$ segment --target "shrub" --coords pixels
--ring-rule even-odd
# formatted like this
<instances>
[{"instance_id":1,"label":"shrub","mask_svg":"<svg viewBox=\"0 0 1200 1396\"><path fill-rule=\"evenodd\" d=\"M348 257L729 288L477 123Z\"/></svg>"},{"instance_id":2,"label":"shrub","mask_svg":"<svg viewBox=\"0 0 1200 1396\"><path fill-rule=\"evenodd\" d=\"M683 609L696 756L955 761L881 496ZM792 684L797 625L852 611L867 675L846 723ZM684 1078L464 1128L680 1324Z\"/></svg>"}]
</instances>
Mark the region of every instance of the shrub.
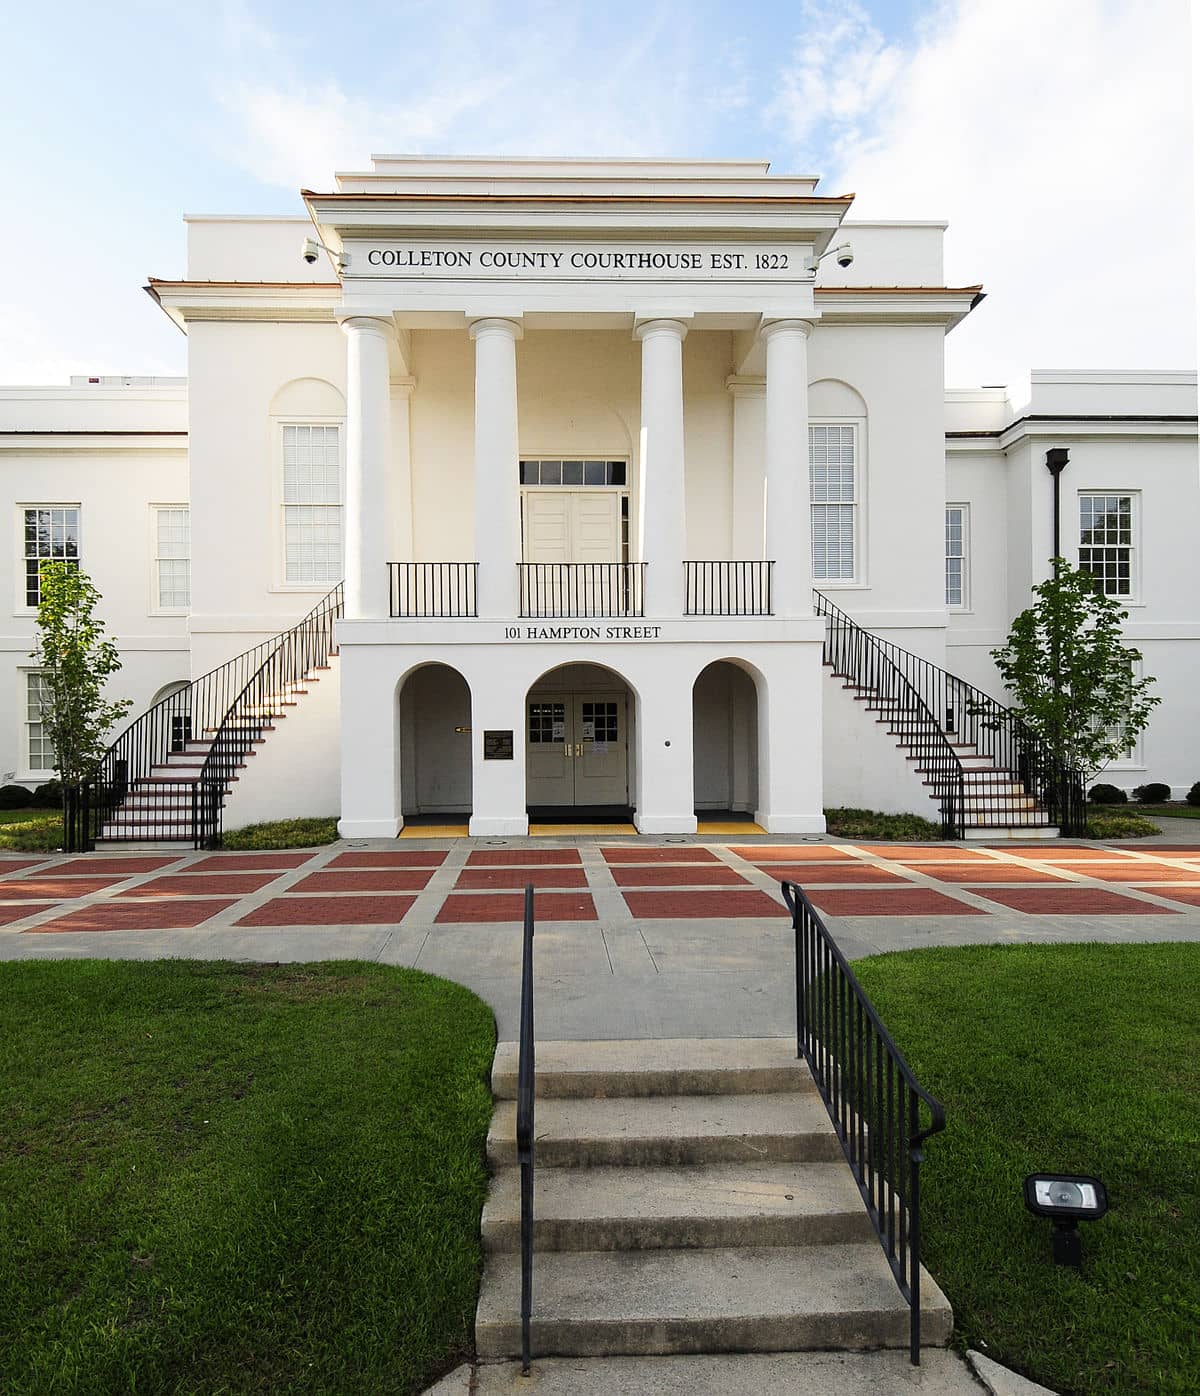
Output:
<instances>
[{"instance_id":1,"label":"shrub","mask_svg":"<svg viewBox=\"0 0 1200 1396\"><path fill-rule=\"evenodd\" d=\"M1159 782L1152 782L1135 788L1132 793L1134 801L1147 804L1157 804L1169 802L1171 793L1170 788L1167 784Z\"/></svg>"},{"instance_id":2,"label":"shrub","mask_svg":"<svg viewBox=\"0 0 1200 1396\"><path fill-rule=\"evenodd\" d=\"M1190 789L1186 796L1186 802L1191 806L1200 806L1200 781L1197 781Z\"/></svg>"},{"instance_id":3,"label":"shrub","mask_svg":"<svg viewBox=\"0 0 1200 1396\"><path fill-rule=\"evenodd\" d=\"M852 808L834 808L824 810L828 834L839 838L888 840L908 842L941 840L943 835L941 826L915 814L885 814L874 811Z\"/></svg>"},{"instance_id":4,"label":"shrub","mask_svg":"<svg viewBox=\"0 0 1200 1396\"><path fill-rule=\"evenodd\" d=\"M20 823L4 824L0 817L0 849L27 852L53 852L61 849L64 841L64 830L61 816L49 816Z\"/></svg>"},{"instance_id":5,"label":"shrub","mask_svg":"<svg viewBox=\"0 0 1200 1396\"><path fill-rule=\"evenodd\" d=\"M1161 828L1150 820L1134 814L1103 812L1092 814L1087 821L1087 837L1091 839L1106 840L1143 837L1161 833Z\"/></svg>"},{"instance_id":6,"label":"shrub","mask_svg":"<svg viewBox=\"0 0 1200 1396\"><path fill-rule=\"evenodd\" d=\"M28 807L33 803L30 792L25 786L10 784L0 787L0 809L15 809Z\"/></svg>"},{"instance_id":7,"label":"shrub","mask_svg":"<svg viewBox=\"0 0 1200 1396\"><path fill-rule=\"evenodd\" d=\"M1101 783L1094 786L1088 791L1088 798L1092 803L1101 804L1122 804L1127 803L1127 795L1123 790L1110 784Z\"/></svg>"},{"instance_id":8,"label":"shrub","mask_svg":"<svg viewBox=\"0 0 1200 1396\"><path fill-rule=\"evenodd\" d=\"M225 832L221 845L227 849L257 850L314 847L334 842L339 838L336 817L321 818L302 818L251 825Z\"/></svg>"},{"instance_id":9,"label":"shrub","mask_svg":"<svg viewBox=\"0 0 1200 1396\"><path fill-rule=\"evenodd\" d=\"M45 808L62 808L63 792L61 782L56 779L37 786L29 803L34 807Z\"/></svg>"}]
</instances>

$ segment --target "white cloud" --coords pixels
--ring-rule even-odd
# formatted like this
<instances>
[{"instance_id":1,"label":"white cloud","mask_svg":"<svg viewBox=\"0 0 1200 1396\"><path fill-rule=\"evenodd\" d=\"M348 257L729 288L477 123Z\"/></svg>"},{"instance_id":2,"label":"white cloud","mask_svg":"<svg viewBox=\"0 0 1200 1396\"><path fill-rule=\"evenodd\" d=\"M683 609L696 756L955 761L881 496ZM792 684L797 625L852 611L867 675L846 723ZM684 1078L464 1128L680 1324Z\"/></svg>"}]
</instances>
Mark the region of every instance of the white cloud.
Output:
<instances>
[{"instance_id":1,"label":"white cloud","mask_svg":"<svg viewBox=\"0 0 1200 1396\"><path fill-rule=\"evenodd\" d=\"M1187 62L1187 9L1182 0L1143 0L1136 6L1087 0L961 0L942 8L900 64L851 4L816 59L803 54L788 72L787 106L798 143L810 128L797 104L807 91L820 98L825 83L838 165L826 187L858 191L853 217L948 218L947 279L957 285L983 281L990 298L947 341L950 382L1010 382L1031 367L1187 368L1195 363L1189 76ZM822 65L861 73L857 91L838 99L842 81L820 77Z\"/></svg>"}]
</instances>

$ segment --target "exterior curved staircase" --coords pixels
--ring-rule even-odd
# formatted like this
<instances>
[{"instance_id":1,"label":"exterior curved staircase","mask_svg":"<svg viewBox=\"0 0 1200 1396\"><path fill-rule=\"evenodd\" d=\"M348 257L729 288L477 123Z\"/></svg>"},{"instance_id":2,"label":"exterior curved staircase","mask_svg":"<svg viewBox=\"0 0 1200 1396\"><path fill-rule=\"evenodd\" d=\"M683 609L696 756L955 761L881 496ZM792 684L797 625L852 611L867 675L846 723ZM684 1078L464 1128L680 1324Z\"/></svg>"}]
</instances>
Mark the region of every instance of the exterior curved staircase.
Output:
<instances>
[{"instance_id":1,"label":"exterior curved staircase","mask_svg":"<svg viewBox=\"0 0 1200 1396\"><path fill-rule=\"evenodd\" d=\"M1082 777L1058 760L1047 746L1027 729L1016 714L979 689L929 661L867 631L820 592L814 591L814 611L826 620L824 664L895 739L937 807L944 837L954 839L1073 836L1084 833L1086 818Z\"/></svg>"},{"instance_id":2,"label":"exterior curved staircase","mask_svg":"<svg viewBox=\"0 0 1200 1396\"><path fill-rule=\"evenodd\" d=\"M221 839L223 807L233 785L270 733L328 668L335 654L334 624L343 612L343 591L340 583L295 626L244 652L155 704L119 735L101 762L95 779L83 787L83 825L88 843L186 843L196 848L216 846Z\"/></svg>"}]
</instances>

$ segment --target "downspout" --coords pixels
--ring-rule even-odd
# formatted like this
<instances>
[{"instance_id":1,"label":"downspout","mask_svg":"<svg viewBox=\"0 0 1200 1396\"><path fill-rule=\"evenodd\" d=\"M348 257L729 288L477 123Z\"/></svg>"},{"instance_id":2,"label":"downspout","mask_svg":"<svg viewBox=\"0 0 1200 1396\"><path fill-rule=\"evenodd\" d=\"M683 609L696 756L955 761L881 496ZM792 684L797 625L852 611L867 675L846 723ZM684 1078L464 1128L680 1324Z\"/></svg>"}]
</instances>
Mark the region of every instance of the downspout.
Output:
<instances>
[{"instance_id":1,"label":"downspout","mask_svg":"<svg viewBox=\"0 0 1200 1396\"><path fill-rule=\"evenodd\" d=\"M1068 463L1069 455L1067 448L1049 448L1046 453L1046 467L1052 476L1053 484L1053 558L1057 559L1062 556L1060 538L1060 476ZM1057 564L1053 565L1057 574Z\"/></svg>"}]
</instances>

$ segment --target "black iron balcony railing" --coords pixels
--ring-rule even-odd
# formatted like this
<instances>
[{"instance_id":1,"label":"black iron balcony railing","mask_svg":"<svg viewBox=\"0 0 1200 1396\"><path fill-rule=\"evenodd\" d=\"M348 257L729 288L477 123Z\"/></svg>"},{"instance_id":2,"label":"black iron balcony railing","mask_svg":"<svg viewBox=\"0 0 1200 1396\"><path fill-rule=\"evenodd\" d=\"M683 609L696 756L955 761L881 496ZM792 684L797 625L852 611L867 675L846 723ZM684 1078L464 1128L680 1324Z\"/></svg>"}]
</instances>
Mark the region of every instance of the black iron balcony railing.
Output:
<instances>
[{"instance_id":1,"label":"black iron balcony railing","mask_svg":"<svg viewBox=\"0 0 1200 1396\"><path fill-rule=\"evenodd\" d=\"M796 972L797 1056L807 1060L895 1280L910 1307L910 1359L915 1366L920 1360L920 1302L921 1260L920 1167L925 1139L945 1128L944 1108L919 1083L818 914L797 884L785 880L780 886L794 924Z\"/></svg>"},{"instance_id":2,"label":"black iron balcony railing","mask_svg":"<svg viewBox=\"0 0 1200 1396\"><path fill-rule=\"evenodd\" d=\"M685 561L685 614L696 616L763 616L773 614L772 583L774 562L761 561Z\"/></svg>"},{"instance_id":3,"label":"black iron balcony railing","mask_svg":"<svg viewBox=\"0 0 1200 1396\"><path fill-rule=\"evenodd\" d=\"M520 615L524 617L640 617L644 615L645 563L519 563Z\"/></svg>"},{"instance_id":4,"label":"black iron balcony railing","mask_svg":"<svg viewBox=\"0 0 1200 1396\"><path fill-rule=\"evenodd\" d=\"M478 562L393 562L388 564L389 580L390 615L394 618L451 618L474 617L478 615L477 592Z\"/></svg>"}]
</instances>

